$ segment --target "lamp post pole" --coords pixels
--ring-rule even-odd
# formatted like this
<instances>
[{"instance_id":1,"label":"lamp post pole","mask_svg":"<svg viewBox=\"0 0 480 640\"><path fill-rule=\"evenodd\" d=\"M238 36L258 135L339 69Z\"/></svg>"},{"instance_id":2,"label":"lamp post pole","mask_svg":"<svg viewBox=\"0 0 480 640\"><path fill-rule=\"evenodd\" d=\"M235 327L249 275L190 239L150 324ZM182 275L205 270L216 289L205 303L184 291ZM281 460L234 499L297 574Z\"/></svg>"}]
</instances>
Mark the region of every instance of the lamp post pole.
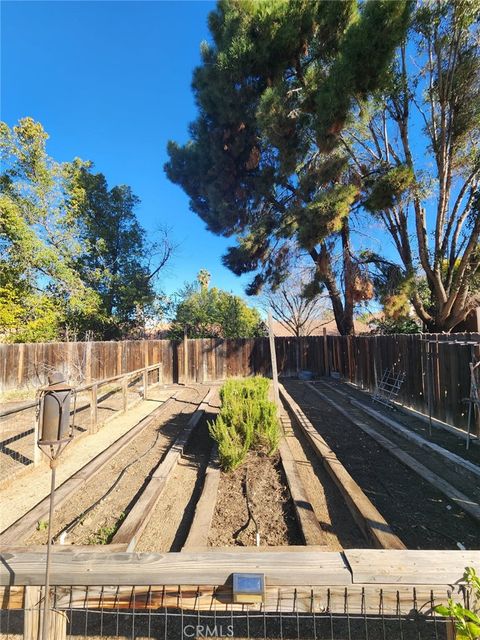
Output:
<instances>
[{"instance_id":1,"label":"lamp post pole","mask_svg":"<svg viewBox=\"0 0 480 640\"><path fill-rule=\"evenodd\" d=\"M50 461L51 477L47 546L44 605L41 636L42 640L49 640L50 594L50 574L52 550L52 540L54 509L54 499L56 479L56 470L60 454L73 438L74 424L70 425L70 402L72 391L71 387L66 384L63 374L56 372L49 376L49 385L40 390L39 423L39 435L38 446L48 457Z\"/></svg>"},{"instance_id":2,"label":"lamp post pole","mask_svg":"<svg viewBox=\"0 0 480 640\"><path fill-rule=\"evenodd\" d=\"M48 528L47 555L46 561L45 584L44 613L42 623L42 640L48 640L48 629L50 605L50 576L51 558L52 536L52 525L54 509L54 498L56 474L57 459L50 459L51 477L51 481Z\"/></svg>"}]
</instances>

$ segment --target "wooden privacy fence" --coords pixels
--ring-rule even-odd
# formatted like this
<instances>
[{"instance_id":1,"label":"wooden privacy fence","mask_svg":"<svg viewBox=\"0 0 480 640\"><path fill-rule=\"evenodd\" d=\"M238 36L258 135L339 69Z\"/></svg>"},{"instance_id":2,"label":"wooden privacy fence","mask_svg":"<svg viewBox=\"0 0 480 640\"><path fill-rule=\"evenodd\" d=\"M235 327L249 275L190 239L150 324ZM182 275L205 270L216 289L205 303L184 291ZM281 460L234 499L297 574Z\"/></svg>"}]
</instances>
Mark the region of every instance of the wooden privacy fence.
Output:
<instances>
[{"instance_id":1,"label":"wooden privacy fence","mask_svg":"<svg viewBox=\"0 0 480 640\"><path fill-rule=\"evenodd\" d=\"M52 371L58 370L66 374L68 380L75 385L92 382L126 374L156 364L163 363L167 368L164 372L168 383L177 375L176 343L165 340L147 341L43 343L15 344L0 344L0 391L27 388L36 388L47 383L48 374Z\"/></svg>"},{"instance_id":2,"label":"wooden privacy fence","mask_svg":"<svg viewBox=\"0 0 480 640\"><path fill-rule=\"evenodd\" d=\"M405 372L405 379L397 399L406 406L427 414L429 394L433 417L460 428L466 428L468 406L464 401L470 394L470 379L469 364L474 356L480 359L480 333L463 334L398 335L386 336L348 336L282 337L275 340L279 374L283 376L296 375L299 369L306 369L321 377L337 370L344 379L372 392L386 367ZM79 384L119 375L162 362L163 382L209 382L235 376L270 375L270 352L267 338L250 339L202 339L182 341L159 340L111 342L25 344L0 345L0 391L39 386L45 383L49 372L58 369L65 372L71 382Z\"/></svg>"}]
</instances>

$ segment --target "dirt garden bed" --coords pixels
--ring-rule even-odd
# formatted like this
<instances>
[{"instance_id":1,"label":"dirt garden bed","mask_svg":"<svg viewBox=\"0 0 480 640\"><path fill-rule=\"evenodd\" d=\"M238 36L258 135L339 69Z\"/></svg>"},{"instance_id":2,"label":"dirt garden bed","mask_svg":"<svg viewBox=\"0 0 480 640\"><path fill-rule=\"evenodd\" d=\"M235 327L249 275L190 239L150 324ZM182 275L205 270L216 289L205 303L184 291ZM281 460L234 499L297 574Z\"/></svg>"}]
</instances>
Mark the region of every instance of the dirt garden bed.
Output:
<instances>
[{"instance_id":1,"label":"dirt garden bed","mask_svg":"<svg viewBox=\"0 0 480 640\"><path fill-rule=\"evenodd\" d=\"M302 545L303 541L297 522L289 491L278 454L271 457L251 451L248 455L245 463L232 472L221 472L216 507L208 541L209 546L256 546L256 533L258 528L261 546Z\"/></svg>"},{"instance_id":2,"label":"dirt garden bed","mask_svg":"<svg viewBox=\"0 0 480 640\"><path fill-rule=\"evenodd\" d=\"M468 549L480 549L480 526L460 508L446 499L441 493L391 456L372 439L319 397L304 384L294 381L285 382L286 388L346 468L387 521L395 532L409 549L459 549L459 543Z\"/></svg>"},{"instance_id":3,"label":"dirt garden bed","mask_svg":"<svg viewBox=\"0 0 480 640\"><path fill-rule=\"evenodd\" d=\"M82 513L99 501L94 508L85 515L66 536L65 543L78 545L91 544L108 544L117 529L136 501L150 475L154 471L173 442L197 407L206 388L186 388L181 390L178 396L160 422L155 422L147 427L124 449L111 459L99 473L55 512L54 525L54 536L58 536L66 527L75 522ZM36 530L25 540L25 544L45 544L47 540L46 522L39 522ZM106 494L116 484L108 495Z\"/></svg>"}]
</instances>

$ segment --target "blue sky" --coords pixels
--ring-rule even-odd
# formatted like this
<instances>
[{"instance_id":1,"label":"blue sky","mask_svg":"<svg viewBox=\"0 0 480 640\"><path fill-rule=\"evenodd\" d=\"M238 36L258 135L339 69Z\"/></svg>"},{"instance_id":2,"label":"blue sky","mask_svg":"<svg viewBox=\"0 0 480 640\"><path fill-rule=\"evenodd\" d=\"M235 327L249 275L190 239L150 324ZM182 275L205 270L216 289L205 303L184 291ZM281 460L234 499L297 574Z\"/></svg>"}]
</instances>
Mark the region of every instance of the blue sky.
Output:
<instances>
[{"instance_id":1,"label":"blue sky","mask_svg":"<svg viewBox=\"0 0 480 640\"><path fill-rule=\"evenodd\" d=\"M220 258L230 242L206 231L203 222L189 210L187 197L179 187L169 182L163 171L167 140L186 141L188 124L196 115L190 86L193 68L200 62L199 51L201 41L208 38L207 15L214 7L214 2L181 0L172 2L89 2L85 1L33 2L2 1L1 118L11 126L24 116L30 116L41 122L50 136L47 152L57 160L66 162L76 156L94 161L96 170L105 174L110 185L128 184L143 201L136 214L150 234L161 225L172 228L172 234L179 247L161 286L170 294L187 281L192 281L202 267L212 272L212 284L241 295L248 278L240 279L223 267Z\"/></svg>"}]
</instances>

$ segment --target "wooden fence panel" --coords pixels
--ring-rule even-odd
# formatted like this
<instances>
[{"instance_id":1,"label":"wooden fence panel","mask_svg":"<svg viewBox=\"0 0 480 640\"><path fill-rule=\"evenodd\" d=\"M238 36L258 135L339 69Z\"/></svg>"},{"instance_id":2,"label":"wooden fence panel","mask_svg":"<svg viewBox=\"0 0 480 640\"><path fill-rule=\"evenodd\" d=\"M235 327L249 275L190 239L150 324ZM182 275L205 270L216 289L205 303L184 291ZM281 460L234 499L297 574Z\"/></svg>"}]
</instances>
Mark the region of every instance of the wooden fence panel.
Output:
<instances>
[{"instance_id":1,"label":"wooden fence panel","mask_svg":"<svg viewBox=\"0 0 480 640\"><path fill-rule=\"evenodd\" d=\"M470 393L469 363L474 351L480 359L480 334L434 335L352 336L279 337L274 340L280 376L295 376L299 369L309 370L320 376L336 371L345 379L371 392L387 367L406 372L406 376L398 397L400 402L423 413L428 413L429 384L433 401L432 416L461 428L466 427L468 406L464 401ZM0 344L0 391L30 387L36 388L46 383L49 371L60 370L75 384L107 378L162 362L163 383L176 383L180 381L211 382L234 376L271 375L270 347L267 338L250 339L216 339L188 340L186 371L184 341L155 340L144 341L14 344ZM478 346L454 343L462 340L477 343Z\"/></svg>"}]
</instances>

